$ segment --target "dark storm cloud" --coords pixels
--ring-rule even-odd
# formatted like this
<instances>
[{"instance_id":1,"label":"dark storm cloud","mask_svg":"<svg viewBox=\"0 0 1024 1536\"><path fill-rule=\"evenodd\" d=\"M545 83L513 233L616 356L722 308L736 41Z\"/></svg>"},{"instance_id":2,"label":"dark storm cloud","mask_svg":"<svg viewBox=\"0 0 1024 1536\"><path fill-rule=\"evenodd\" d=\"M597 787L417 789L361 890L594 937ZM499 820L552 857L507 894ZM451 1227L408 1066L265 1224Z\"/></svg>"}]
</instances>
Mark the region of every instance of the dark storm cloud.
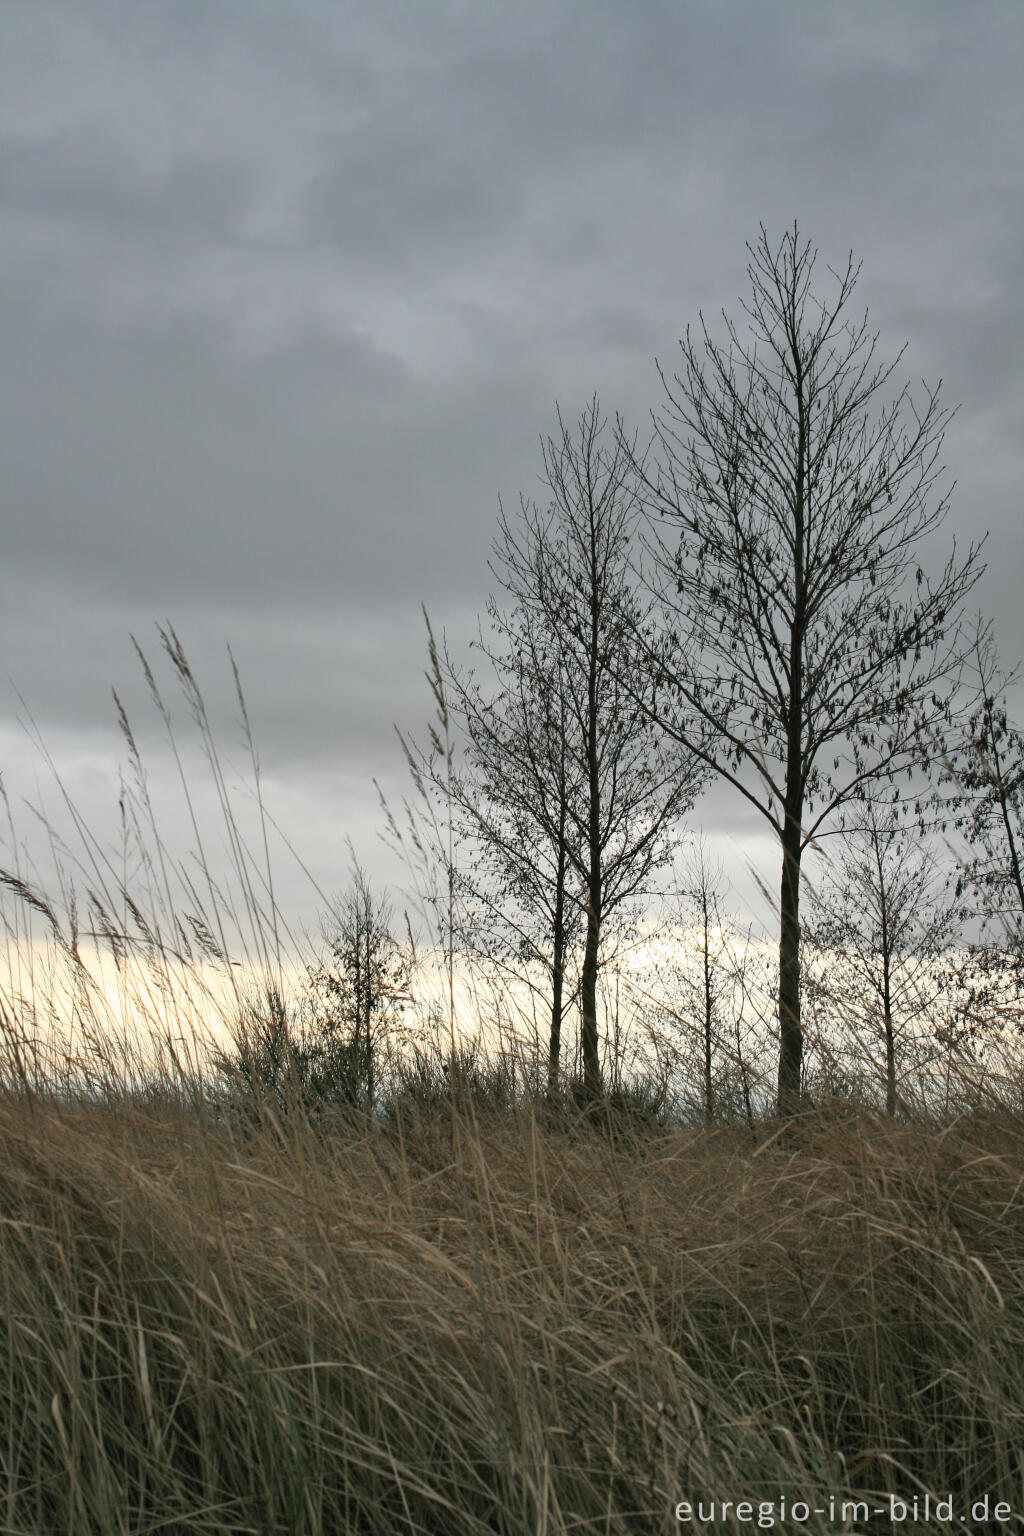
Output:
<instances>
[{"instance_id":1,"label":"dark storm cloud","mask_svg":"<svg viewBox=\"0 0 1024 1536\"><path fill-rule=\"evenodd\" d=\"M4 273L2 663L61 741L90 740L110 682L131 689L129 634L173 618L205 677L220 678L226 639L241 660L266 759L317 828L349 826L324 786L400 770L390 724L426 714L420 601L461 636L484 601L497 496L537 491L537 434L551 428L556 397L571 417L593 389L638 424L660 396L652 358L673 369L678 337L702 307L711 323L744 292L744 241L799 221L829 263L864 257L861 291L888 356L908 340L907 375L944 378L948 403L962 402L945 455L959 482L949 525L964 537L992 527L992 570L978 596L997 614L1007 655L1024 653L1019 519L1022 280L1020 69L1024 14L1016 4L892 3L585 3L286 6L266 0L206 7L108 0L10 0L0 5L5 41L2 237Z\"/></svg>"}]
</instances>

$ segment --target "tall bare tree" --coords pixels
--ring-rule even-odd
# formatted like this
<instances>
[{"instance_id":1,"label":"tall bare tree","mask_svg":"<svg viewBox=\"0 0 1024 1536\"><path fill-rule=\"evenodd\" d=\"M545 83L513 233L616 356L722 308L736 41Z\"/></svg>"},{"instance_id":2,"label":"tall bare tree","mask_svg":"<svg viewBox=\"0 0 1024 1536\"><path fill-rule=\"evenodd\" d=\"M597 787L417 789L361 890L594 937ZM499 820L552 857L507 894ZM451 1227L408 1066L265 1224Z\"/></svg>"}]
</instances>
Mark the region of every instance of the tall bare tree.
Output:
<instances>
[{"instance_id":1,"label":"tall bare tree","mask_svg":"<svg viewBox=\"0 0 1024 1536\"><path fill-rule=\"evenodd\" d=\"M467 940L514 966L525 959L540 965L549 989L548 1078L552 1090L558 1085L570 951L580 929L579 859L569 845L578 834L571 809L581 794L579 753L574 744L572 708L560 653L545 625L528 604L507 610L493 596L488 603L489 632L472 643L487 663L485 680L458 668L446 652L443 662L447 700L460 731L463 753L451 785L459 814L464 860L461 878Z\"/></svg>"},{"instance_id":2,"label":"tall bare tree","mask_svg":"<svg viewBox=\"0 0 1024 1536\"><path fill-rule=\"evenodd\" d=\"M641 509L635 450L620 434L607 434L598 398L594 396L571 429L558 414L558 433L542 445L544 481L550 492L549 527L542 537L539 513L524 507L525 541L519 542L503 524L503 551L508 589L544 621L568 684L567 692L572 708L572 740L579 754L583 792L568 808L577 836L569 842L584 887L585 937L580 977L581 1050L585 1093L591 1100L602 1092L597 1004L602 934L609 919L647 889L652 874L670 859L676 821L692 805L701 776L700 764L687 750L668 752L665 737L629 684L630 658L637 659L636 636L650 623L634 575L635 533Z\"/></svg>"},{"instance_id":3,"label":"tall bare tree","mask_svg":"<svg viewBox=\"0 0 1024 1536\"><path fill-rule=\"evenodd\" d=\"M916 402L894 379L901 357L881 362L867 316L851 311L859 269L850 257L821 299L811 289L816 253L795 227L775 246L763 227L747 268L752 290L743 307L746 327L724 316L724 342L716 343L704 321L681 342L682 365L673 377L661 372L665 395L647 468L637 463L645 485L662 585L665 628L661 643L647 642L647 658L654 675L652 714L760 812L778 837L781 853L779 964L779 1108L785 1114L799 1105L803 1051L800 1012L800 871L803 852L833 812L916 760L928 731L949 721L948 690L961 665L959 607L981 569L976 547L959 559L955 548L932 578L923 569L929 543L948 511L938 455L950 413L940 406L938 385Z\"/></svg>"},{"instance_id":4,"label":"tall bare tree","mask_svg":"<svg viewBox=\"0 0 1024 1536\"><path fill-rule=\"evenodd\" d=\"M595 396L571 429L558 414L558 432L541 443L545 505L523 498L516 518L501 514L492 565L505 605L490 604L491 640L480 642L499 686L490 696L449 672L448 696L466 731L476 781L465 785L464 804L477 794L476 831L512 894L540 903L551 934L552 1014L550 1069L557 1074L566 954L574 926L584 930L579 976L580 1040L585 1094L592 1100L602 1093L597 994L604 933L611 918L627 909L670 855L674 824L694 798L698 770L691 757L674 749L669 759L662 733L622 680L623 663L645 619L631 563L640 504L630 456L616 435L608 432Z\"/></svg>"}]
</instances>

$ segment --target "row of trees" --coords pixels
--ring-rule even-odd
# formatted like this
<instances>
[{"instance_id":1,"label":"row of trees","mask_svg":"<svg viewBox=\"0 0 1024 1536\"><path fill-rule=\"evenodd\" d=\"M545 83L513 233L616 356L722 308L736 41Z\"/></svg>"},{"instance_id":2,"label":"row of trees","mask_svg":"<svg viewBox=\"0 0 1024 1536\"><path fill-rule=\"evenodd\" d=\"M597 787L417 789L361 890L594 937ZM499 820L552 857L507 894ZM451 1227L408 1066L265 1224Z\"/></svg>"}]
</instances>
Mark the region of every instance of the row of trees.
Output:
<instances>
[{"instance_id":1,"label":"row of trees","mask_svg":"<svg viewBox=\"0 0 1024 1536\"><path fill-rule=\"evenodd\" d=\"M704 320L682 340L679 371L660 371L664 398L646 442L604 417L597 397L541 444L543 496L500 516L491 569L496 583L467 668L431 642L431 678L441 722L423 751L407 746L417 781L435 796L452 1018L456 948L465 944L529 980L545 1000L549 1086L560 1080L566 1014L578 1008L582 1085L588 1100L602 1094L598 977L627 921L646 905L671 861L701 792L717 780L759 813L777 844L777 1107L785 1115L800 1104L804 1065L803 999L825 986L822 962L881 1027L888 1111L898 1110L898 1038L931 1011L967 949L974 957L965 1007L1004 988L1024 935L1019 819L1024 798L1024 743L1006 715L1007 685L987 630L965 624L965 603L982 569L978 545L935 559L949 498L939 454L950 414L935 386L916 398L896 380L902 353L883 361L866 314L853 310L858 270L851 259L816 291L816 254L795 227L775 246L764 229L749 251L750 294L717 340ZM688 1007L700 1021L704 1115L715 1114L713 1058L729 987L718 895L702 861L691 878L690 917L701 961ZM317 984L359 992L319 1000L349 1021L355 1053L368 1049L392 985L372 994L373 958L348 942ZM398 953L359 882L346 930ZM934 847L959 828L967 849L955 885L939 876ZM801 922L807 850L828 845L834 854L811 882L810 922Z\"/></svg>"},{"instance_id":2,"label":"row of trees","mask_svg":"<svg viewBox=\"0 0 1024 1536\"><path fill-rule=\"evenodd\" d=\"M843 839L841 901L819 915L818 934L856 969L858 948L885 953L877 1004L887 1022L889 1103L894 1106L895 989L924 1009L924 973L897 976L890 959L913 935L918 953L933 953L952 936L947 918L927 917L935 893L926 866L899 853L900 824L934 830L968 819L981 856L959 895L1010 894L1018 938L1024 901L1014 823L1020 808L1020 739L1007 722L991 641L968 635L963 606L982 568L976 544L935 564L937 536L949 507L939 454L949 418L937 387L916 398L895 379L903 353L885 362L867 317L852 308L859 269L851 258L819 295L812 285L817 255L795 228L774 246L763 228L751 254L742 323L725 315L718 341L704 320L682 340L680 370L661 374L664 396L646 444L603 416L597 399L542 444L543 500L522 500L514 518L501 513L492 569L501 596L490 600L471 669L437 657L435 688L462 747L456 768L450 751L420 753L418 767L443 796L460 851L461 898L476 943L492 957L532 961L548 993L550 1079L558 1078L564 1013L578 1001L583 1079L588 1097L601 1093L596 985L608 929L649 894L703 788L718 779L763 817L778 844L777 1097L783 1114L799 1105L803 1064L801 898L806 851L832 834ZM965 717L965 669L973 660L979 684L975 714ZM876 988L876 968L862 978L866 996Z\"/></svg>"}]
</instances>

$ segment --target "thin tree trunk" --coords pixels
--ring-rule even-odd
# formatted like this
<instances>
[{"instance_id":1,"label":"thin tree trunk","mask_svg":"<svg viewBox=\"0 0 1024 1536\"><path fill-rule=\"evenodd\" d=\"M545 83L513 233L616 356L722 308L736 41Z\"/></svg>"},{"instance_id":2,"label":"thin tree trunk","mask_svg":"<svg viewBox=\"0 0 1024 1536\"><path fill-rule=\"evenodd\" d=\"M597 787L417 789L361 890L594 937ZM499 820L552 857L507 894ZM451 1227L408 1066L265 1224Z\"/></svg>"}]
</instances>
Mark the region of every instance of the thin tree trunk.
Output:
<instances>
[{"instance_id":1,"label":"thin tree trunk","mask_svg":"<svg viewBox=\"0 0 1024 1536\"><path fill-rule=\"evenodd\" d=\"M778 1113L782 1116L794 1115L800 1108L803 1047L800 989L800 867L802 850L803 774L802 754L804 691L803 657L805 586L805 541L807 524L808 464L808 419L803 384L803 368L794 324L791 341L798 424L796 493L793 532L794 583L790 641L786 735L787 762L782 832L782 870L780 900L779 995L780 1048L778 1086Z\"/></svg>"},{"instance_id":2,"label":"thin tree trunk","mask_svg":"<svg viewBox=\"0 0 1024 1536\"><path fill-rule=\"evenodd\" d=\"M881 932L882 986L882 1001L886 1056L886 1113L889 1118L896 1118L896 1072L894 1026L892 1007L892 945L889 915L889 891L880 838L876 827L873 832L873 839L878 880Z\"/></svg>"},{"instance_id":3,"label":"thin tree trunk","mask_svg":"<svg viewBox=\"0 0 1024 1536\"><path fill-rule=\"evenodd\" d=\"M590 525L590 587L587 689L588 850L587 930L581 981L581 1042L585 1098L589 1104L602 1097L603 1088L600 1070L596 996L603 889L601 834L601 784L598 736L599 630L601 600L597 561L597 539L592 491L589 503Z\"/></svg>"},{"instance_id":4,"label":"thin tree trunk","mask_svg":"<svg viewBox=\"0 0 1024 1536\"><path fill-rule=\"evenodd\" d=\"M557 1091L560 1068L561 1030L563 1010L564 967L565 957L565 887L567 864L564 836L565 818L563 809L557 867L553 935L552 998L548 1061L548 1091L551 1096Z\"/></svg>"},{"instance_id":5,"label":"thin tree trunk","mask_svg":"<svg viewBox=\"0 0 1024 1536\"><path fill-rule=\"evenodd\" d=\"M581 1044L585 1099L592 1103L602 1096L602 1084L599 1056L596 993L598 973L598 956L600 933L599 884L596 900L592 886L588 899L586 940L581 978Z\"/></svg>"},{"instance_id":6,"label":"thin tree trunk","mask_svg":"<svg viewBox=\"0 0 1024 1536\"><path fill-rule=\"evenodd\" d=\"M780 901L779 993L780 1047L778 1084L778 1112L782 1117L794 1114L800 1109L803 1042L800 1009L800 923L799 919L801 836L800 820L787 809L782 841L783 861Z\"/></svg>"},{"instance_id":7,"label":"thin tree trunk","mask_svg":"<svg viewBox=\"0 0 1024 1536\"><path fill-rule=\"evenodd\" d=\"M886 1113L889 1118L895 1118L897 1106L895 1041L894 1025L892 1009L890 956L886 937L883 955L883 1018L886 1052Z\"/></svg>"},{"instance_id":8,"label":"thin tree trunk","mask_svg":"<svg viewBox=\"0 0 1024 1536\"><path fill-rule=\"evenodd\" d=\"M737 1014L734 1024L737 1060L739 1064L745 1114L748 1126L752 1134L756 1131L752 1105L748 1072L743 1056L740 1029L740 1020Z\"/></svg>"},{"instance_id":9,"label":"thin tree trunk","mask_svg":"<svg viewBox=\"0 0 1024 1536\"><path fill-rule=\"evenodd\" d=\"M354 1028L350 1054L347 1064L346 1098L354 1104L358 1103L363 1065L363 1011L365 1003L366 979L362 970L362 934L359 927L360 919L358 916L353 948L355 957L354 998Z\"/></svg>"},{"instance_id":10,"label":"thin tree trunk","mask_svg":"<svg viewBox=\"0 0 1024 1536\"><path fill-rule=\"evenodd\" d=\"M581 1042L585 1098L592 1103L602 1096L603 1087L600 1069L596 995L599 965L599 949L603 894L600 828L600 786L597 737L596 666L592 663L591 669L588 744L589 810L589 860L586 937L581 979ZM595 622L595 651L596 655L596 626Z\"/></svg>"},{"instance_id":11,"label":"thin tree trunk","mask_svg":"<svg viewBox=\"0 0 1024 1536\"><path fill-rule=\"evenodd\" d=\"M560 1070L561 1030L563 1011L563 999L564 969L561 961L556 961L553 973L553 979L548 1064L548 1091L550 1095L557 1092Z\"/></svg>"},{"instance_id":12,"label":"thin tree trunk","mask_svg":"<svg viewBox=\"0 0 1024 1536\"><path fill-rule=\"evenodd\" d=\"M373 1028L377 999L374 992L372 957L372 914L368 903L365 944L366 988L365 1030L364 1047L365 1069L365 1089L368 1109L372 1110L374 1095L374 1051Z\"/></svg>"},{"instance_id":13,"label":"thin tree trunk","mask_svg":"<svg viewBox=\"0 0 1024 1536\"><path fill-rule=\"evenodd\" d=\"M897 1107L896 1072L895 1051L893 1024L890 1006L887 999L884 1017L886 1045L886 1113L889 1118L895 1118Z\"/></svg>"},{"instance_id":14,"label":"thin tree trunk","mask_svg":"<svg viewBox=\"0 0 1024 1536\"><path fill-rule=\"evenodd\" d=\"M709 923L708 894L706 880L702 880L701 891L701 900L703 927L704 1014L704 1115L706 1127L711 1127L714 1117L714 1103L712 1073L713 1025L713 1007L714 1003L709 948Z\"/></svg>"}]
</instances>

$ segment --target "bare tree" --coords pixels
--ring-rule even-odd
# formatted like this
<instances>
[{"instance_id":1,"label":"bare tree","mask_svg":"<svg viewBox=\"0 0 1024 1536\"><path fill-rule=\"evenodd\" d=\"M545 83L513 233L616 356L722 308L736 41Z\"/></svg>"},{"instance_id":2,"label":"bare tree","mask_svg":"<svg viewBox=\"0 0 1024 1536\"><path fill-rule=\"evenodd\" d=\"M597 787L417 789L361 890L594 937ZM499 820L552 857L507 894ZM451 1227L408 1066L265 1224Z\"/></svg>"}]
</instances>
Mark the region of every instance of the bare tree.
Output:
<instances>
[{"instance_id":1,"label":"bare tree","mask_svg":"<svg viewBox=\"0 0 1024 1536\"><path fill-rule=\"evenodd\" d=\"M507 604L490 603L491 637L478 643L491 666L493 693L449 667L446 684L453 711L465 730L472 776L460 783L460 798L474 819L474 831L505 894L540 915L550 937L546 949L552 984L549 1072L557 1077L568 945L577 926L585 931L579 984L584 1091L591 1100L602 1093L597 1001L603 937L610 919L629 908L670 854L674 823L693 801L697 772L688 756L674 751L670 762L661 733L621 679L621 666L644 618L631 565L632 541L641 508L630 457L617 437L608 433L595 396L571 430L558 414L558 432L542 443L543 481L549 495L543 508L524 497L514 520L501 513L492 567Z\"/></svg>"},{"instance_id":2,"label":"bare tree","mask_svg":"<svg viewBox=\"0 0 1024 1536\"><path fill-rule=\"evenodd\" d=\"M981 913L1000 950L1020 958L1024 945L1024 735L1008 716L1007 692L1018 679L1001 669L991 628L979 622L974 637L970 662L977 698L949 766L960 793L958 807L973 850L965 883L978 894Z\"/></svg>"},{"instance_id":3,"label":"bare tree","mask_svg":"<svg viewBox=\"0 0 1024 1536\"><path fill-rule=\"evenodd\" d=\"M730 1010L736 978L731 951L731 934L724 924L720 896L723 873L720 865L712 864L702 838L691 854L680 893L682 899L683 943L694 966L677 970L683 1012L696 1024L700 1040L703 1115L706 1126L714 1124L716 1109L715 1082L715 1058L725 1014Z\"/></svg>"},{"instance_id":4,"label":"bare tree","mask_svg":"<svg viewBox=\"0 0 1024 1536\"><path fill-rule=\"evenodd\" d=\"M410 961L407 951L393 936L393 913L388 901L374 893L367 875L353 855L351 886L337 900L323 927L328 947L327 956L309 970L307 991L313 1014L313 1026L306 1050L309 1075L323 1080L319 1084L322 1097L340 1094L372 1109L376 1099L377 1061L381 1041L397 1025L409 997Z\"/></svg>"},{"instance_id":5,"label":"bare tree","mask_svg":"<svg viewBox=\"0 0 1024 1536\"><path fill-rule=\"evenodd\" d=\"M488 662L486 688L474 673L463 673L445 654L446 692L463 741L463 759L453 779L453 791L461 817L461 840L476 850L462 871L465 938L493 959L498 951L513 968L525 961L539 964L548 981L548 1082L552 1090L558 1085L570 950L580 928L579 858L569 845L577 833L572 808L582 794L578 752L573 741L573 713L561 653L531 607L522 603L507 612L493 596L488 602L489 634L472 643Z\"/></svg>"},{"instance_id":6,"label":"bare tree","mask_svg":"<svg viewBox=\"0 0 1024 1536\"><path fill-rule=\"evenodd\" d=\"M900 1108L898 1051L901 1042L915 1026L930 1029L956 970L951 954L958 935L955 893L924 826L917 819L906 821L891 800L868 803L857 825L836 844L832 857L811 885L809 937L830 1003L855 1027L864 1024L880 1029L885 1057L886 1113L893 1118Z\"/></svg>"},{"instance_id":7,"label":"bare tree","mask_svg":"<svg viewBox=\"0 0 1024 1536\"><path fill-rule=\"evenodd\" d=\"M581 1049L585 1093L591 1100L601 1093L597 992L603 930L610 918L647 890L652 874L670 858L675 822L693 803L699 778L698 762L687 752L667 754L665 739L624 678L649 614L641 604L632 566L634 535L640 511L635 452L619 434L607 438L599 402L595 395L571 430L558 413L558 433L543 444L544 482L552 495L546 525L535 508L524 505L520 540L502 519L502 556L507 590L536 614L550 636L571 707L571 741L578 753L583 794L569 802L570 852L582 881L585 904L585 941L580 977Z\"/></svg>"},{"instance_id":8,"label":"bare tree","mask_svg":"<svg viewBox=\"0 0 1024 1536\"><path fill-rule=\"evenodd\" d=\"M778 837L782 856L779 952L779 1109L786 1114L799 1104L803 1047L800 1013L800 871L803 852L833 812L914 761L930 728L949 722L948 686L960 667L959 606L981 569L976 547L961 560L954 551L932 579L918 562L947 511L948 494L938 494L941 443L950 413L940 406L937 385L916 405L907 389L893 385L897 359L882 363L866 317L850 314L859 269L850 257L824 300L811 293L816 254L795 227L774 247L764 229L751 252L745 334L725 316L725 343L715 343L705 323L681 342L682 370L662 379L667 401L656 418L651 468L638 467L643 476L662 581L665 628L662 642L646 646L654 681L652 714L760 812Z\"/></svg>"},{"instance_id":9,"label":"bare tree","mask_svg":"<svg viewBox=\"0 0 1024 1536\"><path fill-rule=\"evenodd\" d=\"M750 1045L765 1034L765 968L760 949L724 910L728 887L721 863L711 857L703 834L695 840L663 904L659 931L643 981L631 975L629 987L646 1019L649 1038L666 1080L677 1079L688 1107L694 1101L690 1088L696 1074L699 1085L697 1099L705 1126L740 1114L753 1126L752 1074L747 1058Z\"/></svg>"}]
</instances>

